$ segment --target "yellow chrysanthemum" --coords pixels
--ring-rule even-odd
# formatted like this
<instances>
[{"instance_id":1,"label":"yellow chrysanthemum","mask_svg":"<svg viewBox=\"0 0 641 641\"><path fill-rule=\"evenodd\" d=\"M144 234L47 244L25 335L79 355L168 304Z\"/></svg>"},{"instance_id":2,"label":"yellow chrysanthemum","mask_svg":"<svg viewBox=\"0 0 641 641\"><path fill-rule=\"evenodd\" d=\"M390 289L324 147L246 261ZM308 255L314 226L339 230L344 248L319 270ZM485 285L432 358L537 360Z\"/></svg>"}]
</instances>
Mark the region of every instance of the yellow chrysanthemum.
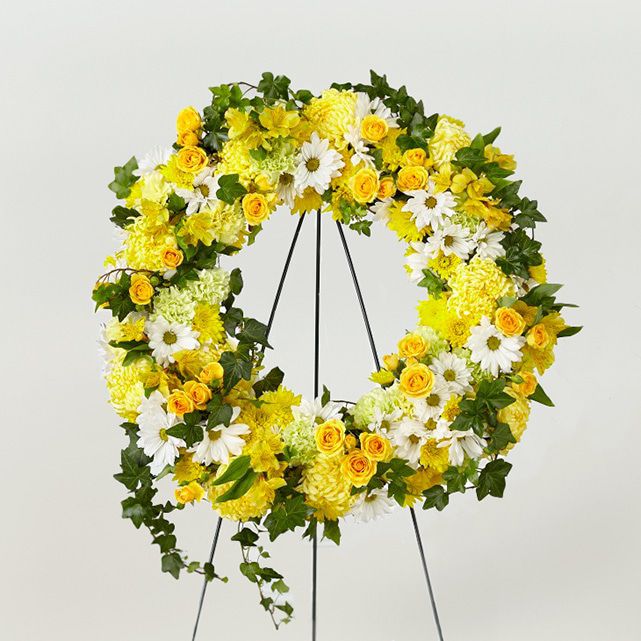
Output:
<instances>
[{"instance_id":1,"label":"yellow chrysanthemum","mask_svg":"<svg viewBox=\"0 0 641 641\"><path fill-rule=\"evenodd\" d=\"M303 213L320 209L323 204L321 197L312 187L307 187L303 193L303 194L295 197L294 206L292 209L292 213Z\"/></svg>"},{"instance_id":2,"label":"yellow chrysanthemum","mask_svg":"<svg viewBox=\"0 0 641 641\"><path fill-rule=\"evenodd\" d=\"M530 403L527 398L523 396L512 388L506 388L504 391L516 400L512 403L498 411L497 418L500 422L507 423L516 441L519 442L526 428L530 412ZM502 451L507 452L515 445L511 443Z\"/></svg>"},{"instance_id":3,"label":"yellow chrysanthemum","mask_svg":"<svg viewBox=\"0 0 641 641\"><path fill-rule=\"evenodd\" d=\"M404 202L394 201L389 208L389 218L387 222L388 228L396 233L399 239L408 242L419 241L422 237L422 233L417 228L412 218L412 213L408 211L403 211Z\"/></svg>"},{"instance_id":4,"label":"yellow chrysanthemum","mask_svg":"<svg viewBox=\"0 0 641 641\"><path fill-rule=\"evenodd\" d=\"M421 449L420 456L420 464L425 468L441 474L447 470L449 466L449 456L447 447L437 448L438 442L434 439L428 439Z\"/></svg>"},{"instance_id":5,"label":"yellow chrysanthemum","mask_svg":"<svg viewBox=\"0 0 641 641\"><path fill-rule=\"evenodd\" d=\"M264 404L260 407L269 415L275 425L283 427L293 420L292 407L299 405L302 397L300 395L296 395L290 390L281 385L277 390L266 392L260 396L260 401Z\"/></svg>"},{"instance_id":6,"label":"yellow chrysanthemum","mask_svg":"<svg viewBox=\"0 0 641 641\"><path fill-rule=\"evenodd\" d=\"M460 414L460 409L459 405L462 397L455 394L453 394L448 400L444 406L441 415L444 419L450 422L454 421L456 417Z\"/></svg>"},{"instance_id":7,"label":"yellow chrysanthemum","mask_svg":"<svg viewBox=\"0 0 641 641\"><path fill-rule=\"evenodd\" d=\"M405 130L394 128L389 130L387 136L377 145L382 151L382 159L388 170L395 171L401 164L403 157L403 153L397 145L397 139Z\"/></svg>"},{"instance_id":8,"label":"yellow chrysanthemum","mask_svg":"<svg viewBox=\"0 0 641 641\"><path fill-rule=\"evenodd\" d=\"M173 248L178 247L173 233L167 226L156 224L146 217L140 216L127 229L127 236L124 243L124 259L129 267L136 269L155 271L165 270L162 260L162 249L167 248Z\"/></svg>"},{"instance_id":9,"label":"yellow chrysanthemum","mask_svg":"<svg viewBox=\"0 0 641 641\"><path fill-rule=\"evenodd\" d=\"M200 349L196 350L182 350L175 353L174 356L176 364L180 373L183 377L195 379L205 366L213 360L212 353L205 349Z\"/></svg>"},{"instance_id":10,"label":"yellow chrysanthemum","mask_svg":"<svg viewBox=\"0 0 641 641\"><path fill-rule=\"evenodd\" d=\"M199 340L201 343L211 341L215 344L219 343L224 339L226 335L222 321L217 307L212 306L205 304L198 304L196 307L193 322L193 329L199 332Z\"/></svg>"},{"instance_id":11,"label":"yellow chrysanthemum","mask_svg":"<svg viewBox=\"0 0 641 641\"><path fill-rule=\"evenodd\" d=\"M302 482L300 488L306 497L306 503L314 508L316 518L320 520L335 520L345 515L355 501L356 497L351 495L352 484L341 472L342 454L328 456L328 455L319 454L311 465L304 470Z\"/></svg>"},{"instance_id":12,"label":"yellow chrysanthemum","mask_svg":"<svg viewBox=\"0 0 641 641\"><path fill-rule=\"evenodd\" d=\"M205 469L201 464L193 461L193 453L181 448L180 455L174 466L174 474L173 479L179 483L189 483L199 478Z\"/></svg>"},{"instance_id":13,"label":"yellow chrysanthemum","mask_svg":"<svg viewBox=\"0 0 641 641\"><path fill-rule=\"evenodd\" d=\"M420 497L424 491L442 482L442 474L431 467L424 469L420 469L414 474L406 478L408 494L404 503L405 507L410 506L415 502L416 497Z\"/></svg>"},{"instance_id":14,"label":"yellow chrysanthemum","mask_svg":"<svg viewBox=\"0 0 641 641\"><path fill-rule=\"evenodd\" d=\"M428 266L440 276L445 279L449 279L459 265L461 264L462 260L454 254L445 255L441 250L436 256L428 261Z\"/></svg>"},{"instance_id":15,"label":"yellow chrysanthemum","mask_svg":"<svg viewBox=\"0 0 641 641\"><path fill-rule=\"evenodd\" d=\"M144 396L145 385L144 381L151 368L149 360L145 358L141 358L126 366L121 365L125 354L125 350L119 350L110 363L110 370L106 377L106 384L109 394L111 404L119 415L128 421L135 421L138 415L138 408Z\"/></svg>"},{"instance_id":16,"label":"yellow chrysanthemum","mask_svg":"<svg viewBox=\"0 0 641 641\"><path fill-rule=\"evenodd\" d=\"M449 163L454 158L457 151L462 148L469 146L471 139L465 131L463 122L446 115L439 116L434 135L429 141L428 145L430 157L433 159L435 166L438 170L442 164Z\"/></svg>"},{"instance_id":17,"label":"yellow chrysanthemum","mask_svg":"<svg viewBox=\"0 0 641 641\"><path fill-rule=\"evenodd\" d=\"M139 319L127 320L121 322L115 319L108 323L105 330L105 335L108 341L114 341L118 342L129 341L141 341L144 335L145 321L145 317L141 315Z\"/></svg>"},{"instance_id":18,"label":"yellow chrysanthemum","mask_svg":"<svg viewBox=\"0 0 641 641\"><path fill-rule=\"evenodd\" d=\"M449 283L452 293L448 301L448 307L469 324L476 324L483 315L491 318L497 307L497 299L513 293L513 285L509 279L493 260L480 258L476 256L467 264L460 264L451 276Z\"/></svg>"},{"instance_id":19,"label":"yellow chrysanthemum","mask_svg":"<svg viewBox=\"0 0 641 641\"><path fill-rule=\"evenodd\" d=\"M417 307L419 318L419 325L428 326L433 328L443 335L448 314L447 307L447 301L444 295L437 299L432 297L419 303Z\"/></svg>"},{"instance_id":20,"label":"yellow chrysanthemum","mask_svg":"<svg viewBox=\"0 0 641 641\"><path fill-rule=\"evenodd\" d=\"M285 480L277 478L268 480L261 475L257 479L252 487L241 498L220 503L215 503L216 499L229 489L232 483L217 486L210 485L208 495L213 507L222 517L237 521L246 521L253 518L262 517L269 509L275 497L275 490L285 484Z\"/></svg>"},{"instance_id":21,"label":"yellow chrysanthemum","mask_svg":"<svg viewBox=\"0 0 641 641\"><path fill-rule=\"evenodd\" d=\"M178 167L176 155L172 155L166 165L159 170L166 179L168 181L183 189L191 189L193 185L194 175L193 173L185 172Z\"/></svg>"},{"instance_id":22,"label":"yellow chrysanthemum","mask_svg":"<svg viewBox=\"0 0 641 641\"><path fill-rule=\"evenodd\" d=\"M318 133L321 138L327 138L338 150L346 147L347 143L343 137L355 123L355 116L356 96L353 92L334 89L328 89L323 92L320 97L314 97L304 109L304 115Z\"/></svg>"},{"instance_id":23,"label":"yellow chrysanthemum","mask_svg":"<svg viewBox=\"0 0 641 641\"><path fill-rule=\"evenodd\" d=\"M456 313L449 311L445 318L442 332L444 337L448 340L453 347L463 347L470 335L471 322L460 317Z\"/></svg>"}]
</instances>

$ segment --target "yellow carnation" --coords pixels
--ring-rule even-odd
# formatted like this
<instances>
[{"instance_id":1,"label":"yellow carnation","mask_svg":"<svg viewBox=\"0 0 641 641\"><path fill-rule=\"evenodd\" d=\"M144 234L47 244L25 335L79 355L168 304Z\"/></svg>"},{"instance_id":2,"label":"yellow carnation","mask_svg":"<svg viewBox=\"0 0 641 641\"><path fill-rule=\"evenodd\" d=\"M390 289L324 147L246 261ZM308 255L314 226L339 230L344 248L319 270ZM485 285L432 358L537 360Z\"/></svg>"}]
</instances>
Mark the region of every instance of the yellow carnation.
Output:
<instances>
[{"instance_id":1,"label":"yellow carnation","mask_svg":"<svg viewBox=\"0 0 641 641\"><path fill-rule=\"evenodd\" d=\"M462 148L469 146L471 141L464 129L464 123L449 116L445 115L441 115L438 119L434 134L428 143L429 153L437 169L443 164L451 162L454 158L457 151Z\"/></svg>"},{"instance_id":2,"label":"yellow carnation","mask_svg":"<svg viewBox=\"0 0 641 641\"><path fill-rule=\"evenodd\" d=\"M498 421L505 423L508 425L517 443L519 442L526 428L530 412L530 403L527 399L512 388L506 388L505 392L516 399L514 402L498 411L497 416ZM505 452L509 451L515 444L508 444L504 451Z\"/></svg>"},{"instance_id":3,"label":"yellow carnation","mask_svg":"<svg viewBox=\"0 0 641 641\"><path fill-rule=\"evenodd\" d=\"M175 497L178 502L184 504L196 501L200 501L206 492L201 485L196 481L192 481L187 485L180 487L175 490Z\"/></svg>"}]
</instances>

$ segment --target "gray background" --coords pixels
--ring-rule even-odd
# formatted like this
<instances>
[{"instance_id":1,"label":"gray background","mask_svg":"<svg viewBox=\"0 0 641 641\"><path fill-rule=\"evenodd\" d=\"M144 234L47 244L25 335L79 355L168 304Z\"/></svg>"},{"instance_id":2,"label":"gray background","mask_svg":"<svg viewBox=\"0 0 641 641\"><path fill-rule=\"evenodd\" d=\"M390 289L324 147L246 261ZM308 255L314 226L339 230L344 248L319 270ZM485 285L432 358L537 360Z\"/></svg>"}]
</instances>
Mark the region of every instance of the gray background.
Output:
<instances>
[{"instance_id":1,"label":"gray background","mask_svg":"<svg viewBox=\"0 0 641 641\"><path fill-rule=\"evenodd\" d=\"M63 641L131 639L189 639L200 583L193 576L177 582L159 572L159 556L144 534L119 518L122 489L113 479L123 438L105 395L95 348L98 323L88 298L103 258L116 243L107 217L115 202L107 188L113 166L156 144L172 141L175 114L185 104L206 105L209 85L235 80L255 81L263 70L289 74L296 86L319 90L335 80L365 80L371 66L425 100L428 108L462 117L472 133L503 125L500 147L517 155L525 193L537 199L551 222L540 229L552 281L567 283L563 297L582 306L568 314L570 323L586 325L584 333L558 346L557 363L544 380L557 408L536 407L521 446L514 451L506 498L478 503L472 495L457 498L444 513L419 513L446 637L452 640L633 640L641 638L639 570L640 332L639 275L639 8L634 2L426 2L203 2L36 2L4 2L0 22L2 152L0 159L2 218L1 393L3 498L0 534L0 622L2 639ZM343 546L320 548L319 641L435 639L408 513L400 512L374 525L345 527ZM274 561L290 581L299 618L277 636L236 568L239 555L226 526L217 562L231 583L211 586L200 639L308 639L310 547L292 535L273 545ZM366 389L371 363L365 336L334 228L324 221L322 378L339 396L353 398ZM391 350L403 330L414 324L416 291L402 276L402 246L380 229L371 240L350 237L381 353ZM307 222L273 335L279 362L298 391L311 393L312 225ZM275 215L258 243L241 256L248 284L242 300L247 311L265 319L295 220L284 211ZM183 513L177 528L187 550L200 558L207 553L215 516L204 506Z\"/></svg>"}]
</instances>

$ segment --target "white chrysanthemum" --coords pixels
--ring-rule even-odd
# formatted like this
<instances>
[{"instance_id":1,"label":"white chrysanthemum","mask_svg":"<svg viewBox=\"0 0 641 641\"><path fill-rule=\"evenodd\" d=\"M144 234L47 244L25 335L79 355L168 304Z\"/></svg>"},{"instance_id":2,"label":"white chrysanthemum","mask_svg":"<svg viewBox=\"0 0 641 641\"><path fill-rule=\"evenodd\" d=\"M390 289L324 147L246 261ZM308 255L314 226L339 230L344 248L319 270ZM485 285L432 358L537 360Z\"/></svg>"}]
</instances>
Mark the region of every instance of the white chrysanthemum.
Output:
<instances>
[{"instance_id":1,"label":"white chrysanthemum","mask_svg":"<svg viewBox=\"0 0 641 641\"><path fill-rule=\"evenodd\" d=\"M339 410L341 409L341 404L330 401L324 405L319 397L311 401L306 399L302 399L301 403L297 406L292 407L293 417L311 419L313 422L319 419L323 422L340 416Z\"/></svg>"},{"instance_id":2,"label":"white chrysanthemum","mask_svg":"<svg viewBox=\"0 0 641 641\"><path fill-rule=\"evenodd\" d=\"M147 456L154 457L150 466L152 474L157 475L168 465L172 465L179 454L178 448L185 447L185 442L181 439L169 435L166 431L178 422L174 414L166 412L162 406L165 400L160 392L154 391L150 396L142 401L138 409L139 413L137 420L140 428L137 444Z\"/></svg>"},{"instance_id":3,"label":"white chrysanthemum","mask_svg":"<svg viewBox=\"0 0 641 641\"><path fill-rule=\"evenodd\" d=\"M169 147L156 146L148 152L140 157L141 158L136 157L138 168L131 173L137 176L141 176L153 172L158 166L166 164L173 153L173 149Z\"/></svg>"},{"instance_id":4,"label":"white chrysanthemum","mask_svg":"<svg viewBox=\"0 0 641 641\"><path fill-rule=\"evenodd\" d=\"M390 208L394 200L390 197L382 200L378 200L370 206L369 210L373 215L374 221L383 223L387 223L389 221L391 212L390 213Z\"/></svg>"},{"instance_id":5,"label":"white chrysanthemum","mask_svg":"<svg viewBox=\"0 0 641 641\"><path fill-rule=\"evenodd\" d=\"M230 279L230 274L221 268L212 268L198 271L198 280L190 281L187 288L196 302L216 306L220 305L229 295Z\"/></svg>"},{"instance_id":6,"label":"white chrysanthemum","mask_svg":"<svg viewBox=\"0 0 641 641\"><path fill-rule=\"evenodd\" d=\"M146 325L146 332L149 338L149 345L152 350L152 354L156 361L164 367L176 361L172 355L179 351L186 350L193 350L199 348L198 336L198 332L194 331L190 326L168 321L161 316L152 321L148 321Z\"/></svg>"},{"instance_id":7,"label":"white chrysanthemum","mask_svg":"<svg viewBox=\"0 0 641 641\"><path fill-rule=\"evenodd\" d=\"M423 271L427 268L429 260L434 257L434 253L428 245L419 241L413 241L409 244L414 251L407 256L404 263L410 268L409 277L412 282L417 283L421 281L424 277Z\"/></svg>"},{"instance_id":8,"label":"white chrysanthemum","mask_svg":"<svg viewBox=\"0 0 641 641\"><path fill-rule=\"evenodd\" d=\"M464 431L452 430L442 427L438 427L435 436L439 439L438 448L442 448L447 447L450 464L454 466L459 466L463 464L466 455L472 459L477 460L482 456L484 449L487 445L486 440L478 436L471 430Z\"/></svg>"},{"instance_id":9,"label":"white chrysanthemum","mask_svg":"<svg viewBox=\"0 0 641 641\"><path fill-rule=\"evenodd\" d=\"M453 208L457 204L453 195L450 191L437 192L434 181L429 180L425 190L417 190L407 192L410 197L406 204L403 207L403 211L409 211L418 229L428 226L434 228L444 226L447 219L455 213Z\"/></svg>"},{"instance_id":10,"label":"white chrysanthemum","mask_svg":"<svg viewBox=\"0 0 641 641\"><path fill-rule=\"evenodd\" d=\"M521 349L526 339L522 336L507 337L491 323L487 316L483 316L479 325L472 328L466 345L471 351L471 361L480 365L481 369L489 372L496 377L500 372L509 373L512 369L512 364L521 360L522 356Z\"/></svg>"},{"instance_id":11,"label":"white chrysanthemum","mask_svg":"<svg viewBox=\"0 0 641 641\"><path fill-rule=\"evenodd\" d=\"M426 251L431 259L435 257L440 251L447 256L453 254L462 259L467 259L473 247L472 241L468 232L470 231L458 224L448 224L435 230L432 236L428 237Z\"/></svg>"},{"instance_id":12,"label":"white chrysanthemum","mask_svg":"<svg viewBox=\"0 0 641 641\"><path fill-rule=\"evenodd\" d=\"M414 411L415 418L425 423L431 420L436 421L440 415L446 403L451 396L451 392L445 380L440 376L435 376L434 383L429 395L424 398L413 399Z\"/></svg>"},{"instance_id":13,"label":"white chrysanthemum","mask_svg":"<svg viewBox=\"0 0 641 641\"><path fill-rule=\"evenodd\" d=\"M505 255L505 249L501 243L504 237L504 233L499 231L492 231L482 220L474 234L472 240L476 247L476 255L482 258L494 260Z\"/></svg>"},{"instance_id":14,"label":"white chrysanthemum","mask_svg":"<svg viewBox=\"0 0 641 641\"><path fill-rule=\"evenodd\" d=\"M360 494L358 499L348 513L358 522L366 523L391 514L397 504L394 500L389 497L385 489L375 489Z\"/></svg>"},{"instance_id":15,"label":"white chrysanthemum","mask_svg":"<svg viewBox=\"0 0 641 641\"><path fill-rule=\"evenodd\" d=\"M310 141L303 144L298 158L298 165L294 175L296 192L300 194L308 187L313 188L318 194L322 194L329 188L331 179L340 175L340 170L344 165L341 155L335 150L331 148L328 140L319 138L318 134L314 132L311 137Z\"/></svg>"},{"instance_id":16,"label":"white chrysanthemum","mask_svg":"<svg viewBox=\"0 0 641 641\"><path fill-rule=\"evenodd\" d=\"M438 375L443 378L451 393L461 395L470 389L470 382L472 375L464 359L450 352L443 351L434 359L430 362L430 368Z\"/></svg>"},{"instance_id":17,"label":"white chrysanthemum","mask_svg":"<svg viewBox=\"0 0 641 641\"><path fill-rule=\"evenodd\" d=\"M429 437L431 433L422 421L408 418L405 418L395 425L389 435L396 449L396 455L407 460L411 466L417 466L420 458L421 449Z\"/></svg>"},{"instance_id":18,"label":"white chrysanthemum","mask_svg":"<svg viewBox=\"0 0 641 641\"><path fill-rule=\"evenodd\" d=\"M226 464L229 462L230 456L236 456L240 454L244 448L245 440L241 437L250 432L250 428L246 424L238 423L234 423L240 412L240 407L234 407L232 414L232 423L228 426L222 424L211 428L205 429L203 440L193 448L195 460L206 465L213 463Z\"/></svg>"},{"instance_id":19,"label":"white chrysanthemum","mask_svg":"<svg viewBox=\"0 0 641 641\"><path fill-rule=\"evenodd\" d=\"M351 159L351 163L355 166L362 162L367 166L374 167L374 159L369 153L369 149L365 140L361 137L359 125L352 125L344 136L345 140L351 145L353 152Z\"/></svg>"},{"instance_id":20,"label":"white chrysanthemum","mask_svg":"<svg viewBox=\"0 0 641 641\"><path fill-rule=\"evenodd\" d=\"M188 216L199 211L212 209L219 202L216 196L216 193L219 187L218 182L218 178L213 175L213 168L208 167L203 170L194 178L193 185L193 189L187 189L177 188L174 192L184 199L187 205L186 213Z\"/></svg>"}]
</instances>

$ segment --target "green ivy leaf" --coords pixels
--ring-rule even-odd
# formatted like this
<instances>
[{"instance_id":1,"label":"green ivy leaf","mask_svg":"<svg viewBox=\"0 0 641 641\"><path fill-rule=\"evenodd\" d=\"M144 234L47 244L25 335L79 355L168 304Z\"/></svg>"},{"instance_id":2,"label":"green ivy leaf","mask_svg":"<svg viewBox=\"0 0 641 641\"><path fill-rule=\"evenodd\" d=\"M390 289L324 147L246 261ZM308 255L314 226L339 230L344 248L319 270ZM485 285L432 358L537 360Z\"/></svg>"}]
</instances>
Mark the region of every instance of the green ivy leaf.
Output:
<instances>
[{"instance_id":1,"label":"green ivy leaf","mask_svg":"<svg viewBox=\"0 0 641 641\"><path fill-rule=\"evenodd\" d=\"M323 533L323 537L332 541L337 545L340 545L341 535L340 528L339 524L337 520L325 520L323 526L324 524Z\"/></svg>"},{"instance_id":2,"label":"green ivy leaf","mask_svg":"<svg viewBox=\"0 0 641 641\"><path fill-rule=\"evenodd\" d=\"M225 393L228 393L241 379L250 380L251 376L252 365L251 361L241 357L236 353L227 351L222 354L219 361L224 371Z\"/></svg>"},{"instance_id":3,"label":"green ivy leaf","mask_svg":"<svg viewBox=\"0 0 641 641\"><path fill-rule=\"evenodd\" d=\"M244 196L247 192L246 188L238 180L238 174L228 174L220 177L218 182L219 188L216 193L217 198L229 204L234 204L238 198Z\"/></svg>"},{"instance_id":4,"label":"green ivy leaf","mask_svg":"<svg viewBox=\"0 0 641 641\"><path fill-rule=\"evenodd\" d=\"M231 540L239 542L243 547L254 547L259 538L259 536L256 532L249 528L243 527L238 533L231 537Z\"/></svg>"},{"instance_id":5,"label":"green ivy leaf","mask_svg":"<svg viewBox=\"0 0 641 641\"><path fill-rule=\"evenodd\" d=\"M505 489L506 479L513 465L502 459L496 459L485 466L479 475L478 486L476 491L478 500L481 500L489 495L496 497L502 497Z\"/></svg>"},{"instance_id":6,"label":"green ivy leaf","mask_svg":"<svg viewBox=\"0 0 641 641\"><path fill-rule=\"evenodd\" d=\"M467 481L467 476L464 470L460 470L456 467L450 466L443 474L443 478L447 484L447 490L448 494L456 492L465 492L465 485Z\"/></svg>"},{"instance_id":7,"label":"green ivy leaf","mask_svg":"<svg viewBox=\"0 0 641 641\"><path fill-rule=\"evenodd\" d=\"M235 296L241 293L243 286L243 280L241 270L238 268L234 268L230 273L230 290Z\"/></svg>"},{"instance_id":8,"label":"green ivy leaf","mask_svg":"<svg viewBox=\"0 0 641 641\"><path fill-rule=\"evenodd\" d=\"M209 413L207 421L208 427L212 428L221 425L229 426L229 425L233 415L233 408L229 405L225 403L220 395L217 394L212 397L207 406Z\"/></svg>"},{"instance_id":9,"label":"green ivy leaf","mask_svg":"<svg viewBox=\"0 0 641 641\"><path fill-rule=\"evenodd\" d=\"M108 186L109 189L115 193L118 199L123 199L127 197L131 191L131 187L139 178L132 173L138 168L136 158L132 156L123 166L114 168L114 173L115 179Z\"/></svg>"},{"instance_id":10,"label":"green ivy leaf","mask_svg":"<svg viewBox=\"0 0 641 641\"><path fill-rule=\"evenodd\" d=\"M431 296L438 299L444 290L446 285L445 281L429 269L423 269L424 278L417 284L421 287L425 287Z\"/></svg>"},{"instance_id":11,"label":"green ivy leaf","mask_svg":"<svg viewBox=\"0 0 641 641\"><path fill-rule=\"evenodd\" d=\"M175 579L179 578L180 571L184 565L179 553L177 552L173 552L162 557L162 571L171 574Z\"/></svg>"},{"instance_id":12,"label":"green ivy leaf","mask_svg":"<svg viewBox=\"0 0 641 641\"><path fill-rule=\"evenodd\" d=\"M253 388L257 397L261 396L265 392L277 390L280 385L281 385L284 378L284 373L277 366L268 372L265 376L254 384Z\"/></svg>"},{"instance_id":13,"label":"green ivy leaf","mask_svg":"<svg viewBox=\"0 0 641 641\"><path fill-rule=\"evenodd\" d=\"M178 423L167 430L167 434L176 438L179 438L184 440L187 447L191 447L196 443L202 441L203 437L203 428L195 424L188 424L184 422L182 423Z\"/></svg>"},{"instance_id":14,"label":"green ivy leaf","mask_svg":"<svg viewBox=\"0 0 641 641\"><path fill-rule=\"evenodd\" d=\"M116 206L112 211L112 216L110 217L110 221L119 227L124 228L133 223L140 214L137 210L128 208L121 206Z\"/></svg>"},{"instance_id":15,"label":"green ivy leaf","mask_svg":"<svg viewBox=\"0 0 641 641\"><path fill-rule=\"evenodd\" d=\"M278 503L274 504L271 511L264 519L264 525L268 530L271 542L273 541L281 534L287 531L293 530L297 527L304 526L308 515L314 510L306 505L303 495L298 494L291 498L288 498Z\"/></svg>"},{"instance_id":16,"label":"green ivy leaf","mask_svg":"<svg viewBox=\"0 0 641 641\"><path fill-rule=\"evenodd\" d=\"M267 326L258 320L251 318L246 318L243 324L242 331L236 336L239 340L251 343L256 343L270 348L267 338Z\"/></svg>"},{"instance_id":17,"label":"green ivy leaf","mask_svg":"<svg viewBox=\"0 0 641 641\"><path fill-rule=\"evenodd\" d=\"M439 485L436 485L424 491L423 494L425 501L423 505L423 509L428 509L435 507L438 511L442 511L449 503L449 496L443 487Z\"/></svg>"},{"instance_id":18,"label":"green ivy leaf","mask_svg":"<svg viewBox=\"0 0 641 641\"><path fill-rule=\"evenodd\" d=\"M498 452L504 449L508 444L517 442L516 441L507 423L499 422L493 431L489 441L488 448L490 452Z\"/></svg>"}]
</instances>

